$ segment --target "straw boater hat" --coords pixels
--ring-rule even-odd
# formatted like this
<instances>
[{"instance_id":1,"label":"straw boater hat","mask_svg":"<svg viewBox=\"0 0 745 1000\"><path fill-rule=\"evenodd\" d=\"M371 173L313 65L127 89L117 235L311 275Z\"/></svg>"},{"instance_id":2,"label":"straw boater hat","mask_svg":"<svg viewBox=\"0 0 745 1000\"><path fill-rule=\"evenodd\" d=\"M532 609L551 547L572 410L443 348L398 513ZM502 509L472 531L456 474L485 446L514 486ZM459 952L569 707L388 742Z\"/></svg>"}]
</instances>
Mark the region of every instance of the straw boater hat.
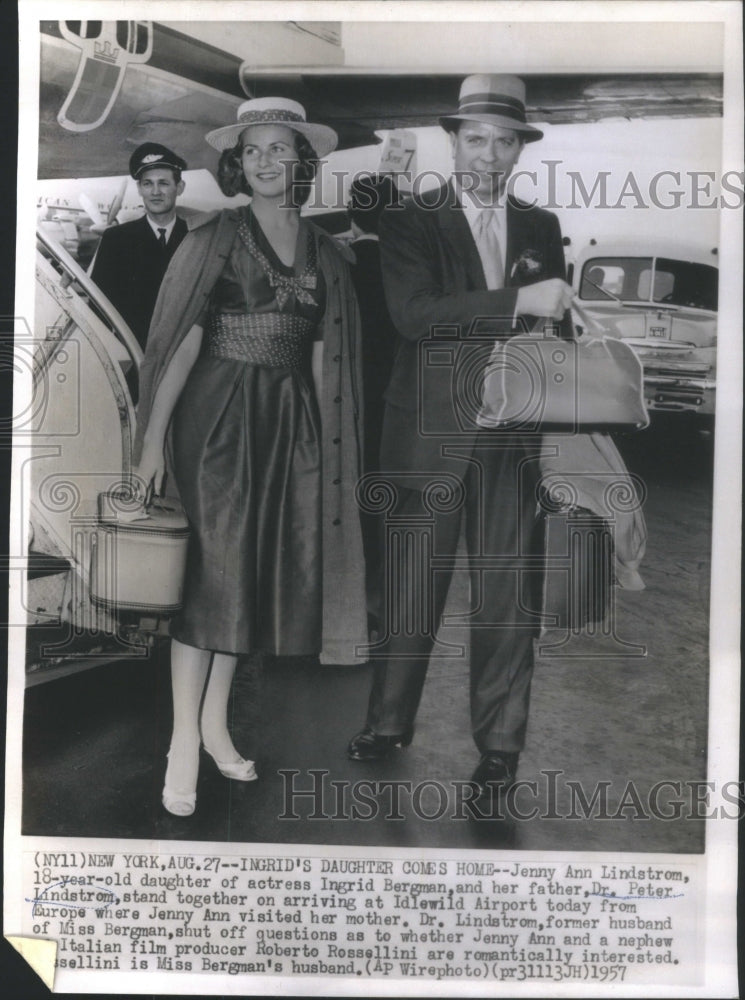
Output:
<instances>
[{"instance_id":1,"label":"straw boater hat","mask_svg":"<svg viewBox=\"0 0 745 1000\"><path fill-rule=\"evenodd\" d=\"M525 85L522 80L514 76L478 74L466 77L460 88L458 113L440 117L439 122L448 131L453 131L461 121L469 120L515 130L526 143L542 139L543 133L527 123L525 108Z\"/></svg>"},{"instance_id":2,"label":"straw boater hat","mask_svg":"<svg viewBox=\"0 0 745 1000\"><path fill-rule=\"evenodd\" d=\"M280 97L267 97L248 100L240 105L237 113L238 123L213 130L206 135L207 142L215 148L221 151L234 146L242 132L251 125L266 124L285 125L305 136L319 158L323 157L336 148L338 140L337 133L328 126L307 122L305 110L298 102Z\"/></svg>"}]
</instances>

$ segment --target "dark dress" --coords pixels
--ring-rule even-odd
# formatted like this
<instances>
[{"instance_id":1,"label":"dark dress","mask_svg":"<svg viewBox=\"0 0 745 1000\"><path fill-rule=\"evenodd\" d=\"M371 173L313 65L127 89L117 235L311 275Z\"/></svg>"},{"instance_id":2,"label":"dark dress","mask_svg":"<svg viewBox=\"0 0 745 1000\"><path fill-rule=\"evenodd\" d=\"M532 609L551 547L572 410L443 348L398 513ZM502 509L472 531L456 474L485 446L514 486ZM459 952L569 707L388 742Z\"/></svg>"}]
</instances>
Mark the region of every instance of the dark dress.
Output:
<instances>
[{"instance_id":1,"label":"dark dress","mask_svg":"<svg viewBox=\"0 0 745 1000\"><path fill-rule=\"evenodd\" d=\"M191 646L230 653L247 653L260 650L281 655L314 654L321 649L321 426L309 361L323 311L324 291L313 234L301 223L294 267L286 267L277 257L249 209L243 209L237 238L205 314L202 349L179 398L173 420L173 455L178 488L191 528L183 608L170 627L172 636Z\"/></svg>"}]
</instances>

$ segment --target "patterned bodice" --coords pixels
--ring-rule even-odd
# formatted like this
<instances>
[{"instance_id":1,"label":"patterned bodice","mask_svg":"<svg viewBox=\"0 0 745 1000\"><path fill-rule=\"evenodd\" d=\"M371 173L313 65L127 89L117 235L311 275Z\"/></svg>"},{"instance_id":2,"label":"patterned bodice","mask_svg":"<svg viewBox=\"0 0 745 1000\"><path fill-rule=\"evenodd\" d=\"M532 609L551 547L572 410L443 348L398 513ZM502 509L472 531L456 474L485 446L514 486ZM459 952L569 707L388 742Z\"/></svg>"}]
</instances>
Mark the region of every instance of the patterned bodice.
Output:
<instances>
[{"instance_id":1,"label":"patterned bodice","mask_svg":"<svg viewBox=\"0 0 745 1000\"><path fill-rule=\"evenodd\" d=\"M222 274L213 291L211 306L213 311L227 313L256 313L279 312L301 316L315 325L319 323L323 313L325 294L322 275L318 267L316 241L310 228L301 221L295 261L293 267L283 264L274 251L248 206L240 210L238 235Z\"/></svg>"}]
</instances>

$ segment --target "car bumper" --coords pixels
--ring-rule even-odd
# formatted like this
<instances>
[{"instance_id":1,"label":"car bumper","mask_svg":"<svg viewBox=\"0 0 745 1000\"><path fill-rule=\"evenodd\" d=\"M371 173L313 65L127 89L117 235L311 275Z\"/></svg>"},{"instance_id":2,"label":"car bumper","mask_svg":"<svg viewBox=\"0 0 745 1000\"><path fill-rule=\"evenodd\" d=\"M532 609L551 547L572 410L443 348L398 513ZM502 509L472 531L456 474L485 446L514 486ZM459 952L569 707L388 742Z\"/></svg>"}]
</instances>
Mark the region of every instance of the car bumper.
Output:
<instances>
[{"instance_id":1,"label":"car bumper","mask_svg":"<svg viewBox=\"0 0 745 1000\"><path fill-rule=\"evenodd\" d=\"M713 418L715 411L715 382L707 379L697 379L673 378L645 374L644 383L645 398L648 409L652 411L685 412Z\"/></svg>"}]
</instances>

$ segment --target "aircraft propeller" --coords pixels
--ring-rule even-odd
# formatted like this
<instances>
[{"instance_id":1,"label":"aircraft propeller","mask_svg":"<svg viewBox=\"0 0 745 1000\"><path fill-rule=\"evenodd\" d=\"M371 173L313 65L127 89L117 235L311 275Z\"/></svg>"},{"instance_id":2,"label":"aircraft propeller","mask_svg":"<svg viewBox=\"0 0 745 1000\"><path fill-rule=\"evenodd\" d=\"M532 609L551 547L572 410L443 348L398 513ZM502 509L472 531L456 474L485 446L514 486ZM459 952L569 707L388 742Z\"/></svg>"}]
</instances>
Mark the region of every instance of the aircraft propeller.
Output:
<instances>
[{"instance_id":1,"label":"aircraft propeller","mask_svg":"<svg viewBox=\"0 0 745 1000\"><path fill-rule=\"evenodd\" d=\"M79 193L79 202L92 221L90 232L100 235L117 222L117 217L122 207L129 179L125 177L116 195L112 201L105 216L102 213L91 197L84 192Z\"/></svg>"}]
</instances>

